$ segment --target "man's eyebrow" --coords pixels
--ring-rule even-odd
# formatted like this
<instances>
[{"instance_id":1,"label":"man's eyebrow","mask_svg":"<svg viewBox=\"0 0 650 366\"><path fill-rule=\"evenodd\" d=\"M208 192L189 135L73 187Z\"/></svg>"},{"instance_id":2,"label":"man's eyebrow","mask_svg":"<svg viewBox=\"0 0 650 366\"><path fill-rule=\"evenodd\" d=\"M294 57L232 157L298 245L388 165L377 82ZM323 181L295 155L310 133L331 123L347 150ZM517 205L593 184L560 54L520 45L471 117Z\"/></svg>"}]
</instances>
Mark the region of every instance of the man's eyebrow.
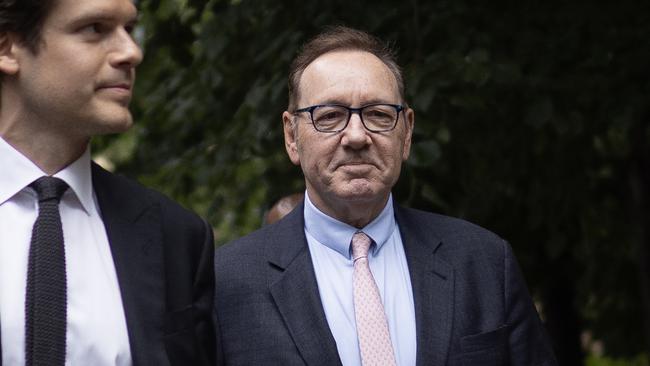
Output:
<instances>
[{"instance_id":1,"label":"man's eyebrow","mask_svg":"<svg viewBox=\"0 0 650 366\"><path fill-rule=\"evenodd\" d=\"M85 13L80 15L74 19L70 22L74 25L80 25L85 23L102 22L121 22L122 18L111 13L99 10L99 11ZM136 24L140 19L140 13L135 13L134 15L127 18L126 24Z\"/></svg>"},{"instance_id":2,"label":"man's eyebrow","mask_svg":"<svg viewBox=\"0 0 650 366\"><path fill-rule=\"evenodd\" d=\"M374 98L372 99L364 100L363 104L361 105L380 104L397 104L399 103L394 101L378 98Z\"/></svg>"},{"instance_id":3,"label":"man's eyebrow","mask_svg":"<svg viewBox=\"0 0 650 366\"><path fill-rule=\"evenodd\" d=\"M351 105L342 99L336 98L330 98L316 104L330 104L341 105L351 107L359 107L372 104L396 104L394 102L379 98L375 98L364 100L361 104L357 105Z\"/></svg>"},{"instance_id":4,"label":"man's eyebrow","mask_svg":"<svg viewBox=\"0 0 650 366\"><path fill-rule=\"evenodd\" d=\"M343 100L334 98L328 98L330 99L326 99L318 103L319 104L327 104L344 105L348 105Z\"/></svg>"}]
</instances>

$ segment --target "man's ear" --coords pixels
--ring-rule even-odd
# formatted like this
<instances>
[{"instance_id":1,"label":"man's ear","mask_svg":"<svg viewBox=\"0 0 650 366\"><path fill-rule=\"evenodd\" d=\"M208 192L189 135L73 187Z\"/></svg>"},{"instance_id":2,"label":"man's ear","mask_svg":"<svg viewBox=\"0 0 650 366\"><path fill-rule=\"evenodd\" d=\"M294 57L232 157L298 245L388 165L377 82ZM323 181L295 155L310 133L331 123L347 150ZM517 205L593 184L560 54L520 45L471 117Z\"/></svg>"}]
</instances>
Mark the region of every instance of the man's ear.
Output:
<instances>
[{"instance_id":1,"label":"man's ear","mask_svg":"<svg viewBox=\"0 0 650 366\"><path fill-rule=\"evenodd\" d=\"M16 36L8 32L0 32L0 73L6 74L13 75L17 73L19 69L19 65L18 60L16 56L16 49L18 45Z\"/></svg>"},{"instance_id":2,"label":"man's ear","mask_svg":"<svg viewBox=\"0 0 650 366\"><path fill-rule=\"evenodd\" d=\"M293 164L300 165L300 159L297 144L297 127L294 120L295 119L294 115L287 111L282 114L283 123L285 146L286 150L289 157Z\"/></svg>"},{"instance_id":3,"label":"man's ear","mask_svg":"<svg viewBox=\"0 0 650 366\"><path fill-rule=\"evenodd\" d=\"M408 108L404 111L405 125L405 130L403 150L402 157L403 161L407 160L410 154L411 143L412 139L412 135L414 124L415 118L415 114L412 108Z\"/></svg>"}]
</instances>

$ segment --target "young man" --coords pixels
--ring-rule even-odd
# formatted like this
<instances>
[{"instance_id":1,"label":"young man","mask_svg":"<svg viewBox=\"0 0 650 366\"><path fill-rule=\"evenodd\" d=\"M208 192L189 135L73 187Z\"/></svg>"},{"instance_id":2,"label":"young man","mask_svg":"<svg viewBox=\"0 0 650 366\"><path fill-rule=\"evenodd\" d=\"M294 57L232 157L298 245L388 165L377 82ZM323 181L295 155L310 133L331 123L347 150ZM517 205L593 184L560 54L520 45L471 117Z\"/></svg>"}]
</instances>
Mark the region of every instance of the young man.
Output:
<instances>
[{"instance_id":1,"label":"young man","mask_svg":"<svg viewBox=\"0 0 650 366\"><path fill-rule=\"evenodd\" d=\"M292 64L289 80L289 109L283 113L285 146L291 161L302 168L306 186L305 202L279 221L219 249L216 254L215 315L220 363L230 365L427 365L454 366L471 365L554 366L556 361L509 245L494 234L461 220L396 206L390 193L400 174L401 163L409 157L415 112L406 105L402 75L389 49L368 34L340 26L322 34L305 45Z\"/></svg>"},{"instance_id":2,"label":"young man","mask_svg":"<svg viewBox=\"0 0 650 366\"><path fill-rule=\"evenodd\" d=\"M137 11L132 0L0 0L0 244L0 349L2 365L205 365L212 364L214 336L210 314L213 300L212 256L214 248L211 229L204 221L159 194L110 173L90 161L89 142L93 135L124 132L133 123L128 107L135 79L135 67L141 62L142 53L131 34L136 23Z\"/></svg>"}]
</instances>

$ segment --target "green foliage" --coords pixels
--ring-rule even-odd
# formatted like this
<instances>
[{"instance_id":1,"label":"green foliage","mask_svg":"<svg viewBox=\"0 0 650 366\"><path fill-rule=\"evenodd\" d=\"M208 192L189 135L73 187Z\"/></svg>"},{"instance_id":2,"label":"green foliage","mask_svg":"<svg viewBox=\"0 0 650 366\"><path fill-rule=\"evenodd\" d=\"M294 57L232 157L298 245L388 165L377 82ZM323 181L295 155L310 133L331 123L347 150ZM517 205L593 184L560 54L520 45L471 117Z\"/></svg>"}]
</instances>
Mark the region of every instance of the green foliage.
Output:
<instances>
[{"instance_id":1,"label":"green foliage","mask_svg":"<svg viewBox=\"0 0 650 366\"><path fill-rule=\"evenodd\" d=\"M598 5L581 2L482 2L444 0L435 2L351 1L141 0L145 60L139 70L133 109L138 124L126 135L97 143L116 162L118 170L162 191L208 218L217 229L219 244L260 227L263 213L280 196L304 190L300 169L291 165L284 151L281 115L287 104L286 78L289 62L303 42L329 24L344 24L369 31L396 45L404 70L409 104L417 111L412 155L394 192L403 204L466 218L493 230L511 241L534 293L545 302L553 300L553 286L564 281L575 291L563 305L580 313L581 323L605 341L607 353L632 356L643 350L642 304L639 300L639 223L631 214L630 175L633 160L650 160L647 147L650 129L648 62L650 58L650 3L629 1Z\"/></svg>"},{"instance_id":2,"label":"green foliage","mask_svg":"<svg viewBox=\"0 0 650 366\"><path fill-rule=\"evenodd\" d=\"M649 366L650 364L647 355L640 355L632 359L614 359L606 357L589 356L586 362L586 366Z\"/></svg>"}]
</instances>

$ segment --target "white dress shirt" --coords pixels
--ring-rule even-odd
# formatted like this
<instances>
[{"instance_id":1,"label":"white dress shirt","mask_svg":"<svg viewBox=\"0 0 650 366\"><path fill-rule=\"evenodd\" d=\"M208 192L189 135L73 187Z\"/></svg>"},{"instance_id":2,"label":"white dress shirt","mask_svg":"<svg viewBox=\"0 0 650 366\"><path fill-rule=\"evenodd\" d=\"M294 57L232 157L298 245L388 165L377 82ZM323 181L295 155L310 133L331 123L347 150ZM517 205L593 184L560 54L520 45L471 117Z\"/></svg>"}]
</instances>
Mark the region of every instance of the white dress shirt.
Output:
<instances>
[{"instance_id":1,"label":"white dress shirt","mask_svg":"<svg viewBox=\"0 0 650 366\"><path fill-rule=\"evenodd\" d=\"M305 222L305 232L316 277L321 300L329 327L336 342L339 356L344 366L360 366L361 361L356 329L353 295L353 263L350 246L352 236L358 229L328 216L313 205L306 193L305 196L304 214ZM370 269L377 284L387 319L397 365L402 366L414 366L416 359L416 327L413 294L408 267L398 226L395 220L391 195L386 206L379 216L361 230L374 241L368 256Z\"/></svg>"},{"instance_id":2,"label":"white dress shirt","mask_svg":"<svg viewBox=\"0 0 650 366\"><path fill-rule=\"evenodd\" d=\"M70 187L63 196L59 205L65 244L67 287L67 335L66 365L121 366L132 365L125 317L117 278L108 240L92 185L90 153L88 148L79 159L54 175L67 183ZM2 366L24 365L25 317L25 299L28 255L33 225L38 214L37 193L27 185L46 174L33 163L0 137L0 327L2 343Z\"/></svg>"}]
</instances>

